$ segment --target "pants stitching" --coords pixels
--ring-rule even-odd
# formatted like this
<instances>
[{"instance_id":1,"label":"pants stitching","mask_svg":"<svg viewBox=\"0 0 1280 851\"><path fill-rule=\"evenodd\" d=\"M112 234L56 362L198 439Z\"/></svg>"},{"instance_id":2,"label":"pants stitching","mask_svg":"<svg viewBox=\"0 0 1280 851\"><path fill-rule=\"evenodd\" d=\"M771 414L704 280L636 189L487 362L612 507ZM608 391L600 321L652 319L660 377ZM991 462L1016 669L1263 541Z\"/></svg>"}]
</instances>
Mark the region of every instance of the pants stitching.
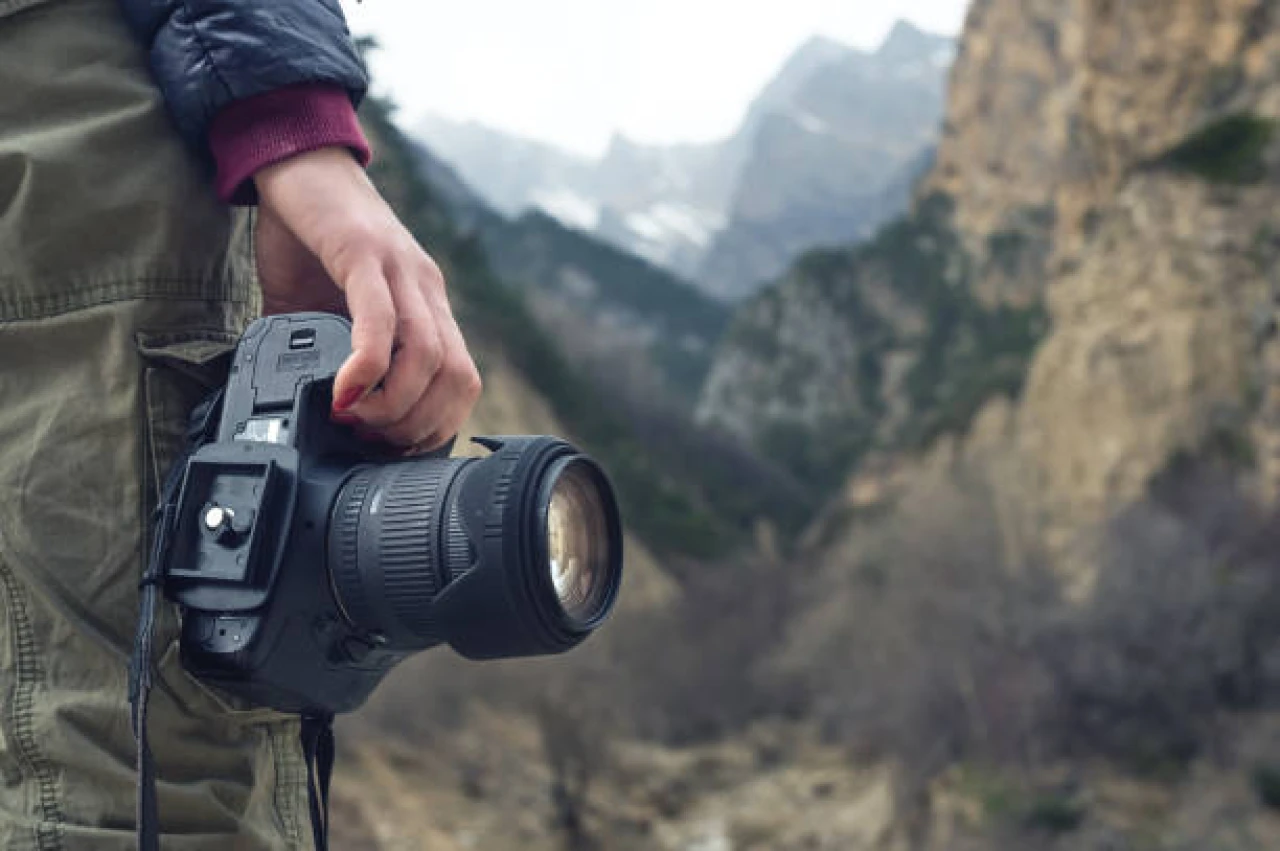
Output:
<instances>
[{"instance_id":1,"label":"pants stitching","mask_svg":"<svg viewBox=\"0 0 1280 851\"><path fill-rule=\"evenodd\" d=\"M44 676L39 660L33 628L17 582L7 565L0 561L0 582L8 606L14 635L16 680L12 696L12 716L13 742L20 762L25 765L37 785L40 821L34 829L36 846L41 851L61 851L63 818L59 804L57 786L52 764L40 751L36 739L33 717L34 692Z\"/></svg>"}]
</instances>

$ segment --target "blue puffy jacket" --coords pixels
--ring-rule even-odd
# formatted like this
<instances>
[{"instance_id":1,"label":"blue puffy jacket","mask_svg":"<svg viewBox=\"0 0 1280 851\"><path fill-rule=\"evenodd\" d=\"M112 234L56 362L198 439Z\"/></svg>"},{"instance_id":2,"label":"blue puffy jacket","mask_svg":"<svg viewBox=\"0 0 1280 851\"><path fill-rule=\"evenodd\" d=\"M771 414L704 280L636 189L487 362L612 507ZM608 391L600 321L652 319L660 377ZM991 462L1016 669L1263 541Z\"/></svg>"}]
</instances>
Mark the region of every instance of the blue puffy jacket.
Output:
<instances>
[{"instance_id":1,"label":"blue puffy jacket","mask_svg":"<svg viewBox=\"0 0 1280 851\"><path fill-rule=\"evenodd\" d=\"M124 13L149 52L150 65L182 135L200 151L207 150L206 136L213 117L229 103L296 83L326 83L343 87L357 105L366 92L368 80L337 0L119 0Z\"/></svg>"}]
</instances>

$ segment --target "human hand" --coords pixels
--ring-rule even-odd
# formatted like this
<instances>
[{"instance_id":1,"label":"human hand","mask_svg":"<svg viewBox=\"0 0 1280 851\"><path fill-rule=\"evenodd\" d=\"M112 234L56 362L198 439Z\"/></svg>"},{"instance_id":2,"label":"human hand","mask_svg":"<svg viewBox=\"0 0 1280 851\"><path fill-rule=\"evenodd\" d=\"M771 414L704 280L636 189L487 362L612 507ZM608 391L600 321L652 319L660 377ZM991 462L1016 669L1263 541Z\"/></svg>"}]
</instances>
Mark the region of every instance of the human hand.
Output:
<instances>
[{"instance_id":1,"label":"human hand","mask_svg":"<svg viewBox=\"0 0 1280 851\"><path fill-rule=\"evenodd\" d=\"M311 310L348 313L352 320L352 353L335 378L333 419L393 445L424 451L438 448L454 436L468 417L481 391L479 375L450 309L441 272L384 201L357 162L342 148L328 148L301 154L260 170L254 177L260 198L256 246L266 314Z\"/></svg>"}]
</instances>

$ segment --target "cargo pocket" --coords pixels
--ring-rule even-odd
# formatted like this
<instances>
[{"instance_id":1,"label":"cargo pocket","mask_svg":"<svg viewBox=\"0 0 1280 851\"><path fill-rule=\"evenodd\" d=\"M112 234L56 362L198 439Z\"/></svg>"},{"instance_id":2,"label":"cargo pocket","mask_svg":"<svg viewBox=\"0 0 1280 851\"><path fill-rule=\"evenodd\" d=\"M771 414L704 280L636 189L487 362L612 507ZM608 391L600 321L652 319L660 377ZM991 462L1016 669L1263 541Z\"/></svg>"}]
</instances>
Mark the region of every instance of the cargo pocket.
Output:
<instances>
[{"instance_id":1,"label":"cargo pocket","mask_svg":"<svg viewBox=\"0 0 1280 851\"><path fill-rule=\"evenodd\" d=\"M143 389L146 413L146 455L144 468L147 514L159 500L167 474L185 450L186 433L191 412L226 382L229 365L240 335L233 332L209 329L184 330L171 332L140 332L136 335L137 347L145 363ZM182 667L178 637L177 606L165 600L156 630L156 658L160 682L187 711L200 716L216 715L254 723L291 716L252 705L203 684Z\"/></svg>"}]
</instances>

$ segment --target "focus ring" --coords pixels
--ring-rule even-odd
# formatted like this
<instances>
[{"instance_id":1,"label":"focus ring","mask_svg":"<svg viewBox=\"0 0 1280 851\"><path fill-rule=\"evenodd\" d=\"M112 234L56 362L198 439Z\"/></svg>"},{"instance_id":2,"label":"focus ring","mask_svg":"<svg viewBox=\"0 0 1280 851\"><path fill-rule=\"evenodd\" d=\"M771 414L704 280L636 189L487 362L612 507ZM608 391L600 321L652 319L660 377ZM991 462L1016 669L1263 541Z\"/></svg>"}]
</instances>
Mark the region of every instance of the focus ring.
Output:
<instances>
[{"instance_id":1,"label":"focus ring","mask_svg":"<svg viewBox=\"0 0 1280 851\"><path fill-rule=\"evenodd\" d=\"M329 545L330 557L337 562L331 566L330 574L340 607L354 625L370 629L376 627L376 618L365 593L359 570L359 523L370 488L377 471L370 467L355 473L344 486L339 496L332 524Z\"/></svg>"}]
</instances>

